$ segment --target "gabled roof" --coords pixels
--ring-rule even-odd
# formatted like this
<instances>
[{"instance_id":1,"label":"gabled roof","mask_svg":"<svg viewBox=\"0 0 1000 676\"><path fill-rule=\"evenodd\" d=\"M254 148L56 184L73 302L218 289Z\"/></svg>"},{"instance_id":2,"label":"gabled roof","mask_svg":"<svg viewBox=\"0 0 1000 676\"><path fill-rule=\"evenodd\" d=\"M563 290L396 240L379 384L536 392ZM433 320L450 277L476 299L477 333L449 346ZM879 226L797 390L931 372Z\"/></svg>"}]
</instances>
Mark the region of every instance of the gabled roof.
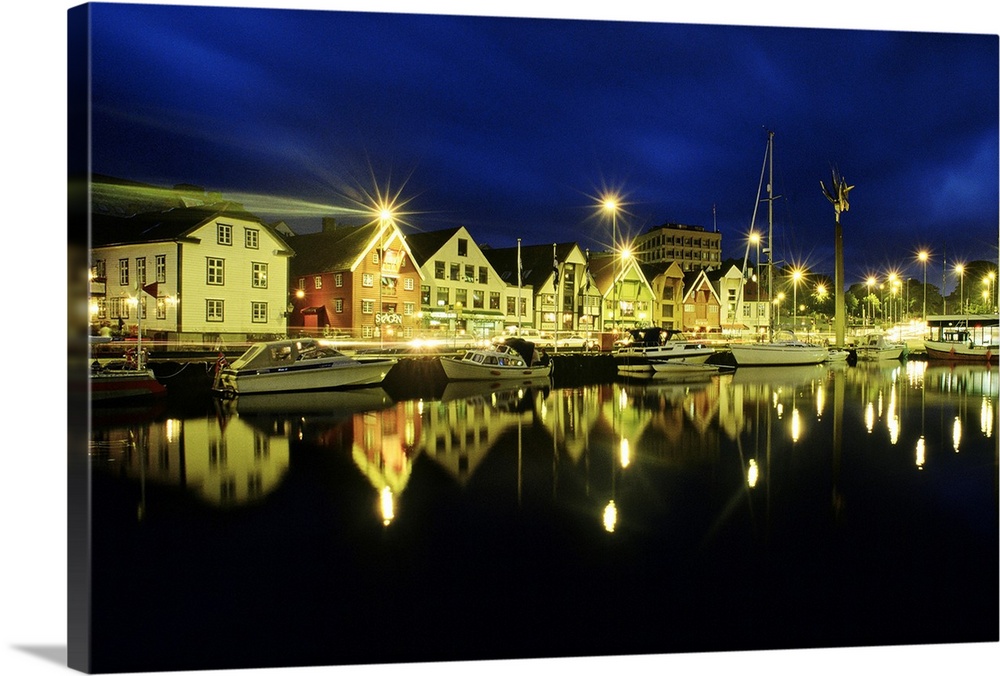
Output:
<instances>
[{"instance_id":1,"label":"gabled roof","mask_svg":"<svg viewBox=\"0 0 1000 676\"><path fill-rule=\"evenodd\" d=\"M411 252L418 267L422 267L451 239L461 230L462 226L447 229L406 234L405 240Z\"/></svg>"},{"instance_id":2,"label":"gabled roof","mask_svg":"<svg viewBox=\"0 0 1000 676\"><path fill-rule=\"evenodd\" d=\"M551 280L554 265L552 244L539 244L537 245L521 245L520 250L522 277L522 286L539 290ZM483 253L501 279L513 286L517 286L517 274L518 247L497 249L483 249ZM555 248L555 256L561 265L578 245L571 243L556 243Z\"/></svg>"},{"instance_id":3,"label":"gabled roof","mask_svg":"<svg viewBox=\"0 0 1000 676\"><path fill-rule=\"evenodd\" d=\"M162 211L142 213L127 217L122 217L92 213L91 234L92 244L94 247L182 240L189 237L200 227L216 218L229 216L233 218L256 223L273 234L273 230L258 218L244 209L240 204L232 202L220 202L215 204L173 208ZM285 241L279 237L279 241Z\"/></svg>"},{"instance_id":4,"label":"gabled roof","mask_svg":"<svg viewBox=\"0 0 1000 676\"><path fill-rule=\"evenodd\" d=\"M290 266L292 276L304 275L347 270L351 269L360 256L364 254L378 234L379 223L375 222L358 226L341 226L320 232L297 235L290 242L297 253Z\"/></svg>"},{"instance_id":5,"label":"gabled roof","mask_svg":"<svg viewBox=\"0 0 1000 676\"><path fill-rule=\"evenodd\" d=\"M683 293L685 301L704 284L704 285L721 304L721 300L705 269L685 272L683 286L684 291Z\"/></svg>"}]
</instances>

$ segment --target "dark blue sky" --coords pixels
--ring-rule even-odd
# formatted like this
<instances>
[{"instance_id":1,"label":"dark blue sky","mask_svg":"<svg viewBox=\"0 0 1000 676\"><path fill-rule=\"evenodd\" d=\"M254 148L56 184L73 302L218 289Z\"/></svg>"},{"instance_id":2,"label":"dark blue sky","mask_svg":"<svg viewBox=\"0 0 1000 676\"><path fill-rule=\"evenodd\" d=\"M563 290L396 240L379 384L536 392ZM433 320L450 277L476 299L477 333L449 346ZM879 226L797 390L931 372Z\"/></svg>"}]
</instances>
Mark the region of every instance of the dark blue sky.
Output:
<instances>
[{"instance_id":1,"label":"dark blue sky","mask_svg":"<svg viewBox=\"0 0 1000 676\"><path fill-rule=\"evenodd\" d=\"M725 256L742 257L753 211L769 128L775 132L775 249L777 258L833 273L833 209L820 190L835 164L852 186L850 211L843 215L848 282L909 264L912 277L921 275L915 252L926 247L933 253L927 280L940 285L942 252L949 262L998 258L998 42L996 34L771 27L676 24L659 22L457 16L247 8L96 4L93 16L93 171L156 184L193 183L238 200L268 220L283 219L301 232L317 230L324 214L356 223L350 209L376 188L404 201L405 222L423 231L465 224L478 242L497 246L574 240L594 250L608 246L611 230L594 205L604 189L619 190L627 203L618 225L632 234L669 221L721 230ZM766 229L765 211L759 211L758 227Z\"/></svg>"}]
</instances>

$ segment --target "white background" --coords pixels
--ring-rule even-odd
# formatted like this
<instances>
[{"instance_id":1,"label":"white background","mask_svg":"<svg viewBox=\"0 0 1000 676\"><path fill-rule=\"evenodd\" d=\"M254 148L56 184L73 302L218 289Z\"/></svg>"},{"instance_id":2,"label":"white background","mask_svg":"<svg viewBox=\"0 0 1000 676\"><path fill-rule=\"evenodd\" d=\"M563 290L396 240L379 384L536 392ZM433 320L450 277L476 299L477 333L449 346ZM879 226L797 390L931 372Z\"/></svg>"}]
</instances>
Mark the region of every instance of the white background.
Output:
<instances>
[{"instance_id":1,"label":"white background","mask_svg":"<svg viewBox=\"0 0 1000 676\"><path fill-rule=\"evenodd\" d=\"M17 675L65 673L66 645L66 296L66 12L74 3L39 0L8 5L2 23L3 105L2 182L7 250L3 252L4 339L3 409L9 435L0 444L0 467L3 528L0 542L2 638L0 642L0 673ZM356 2L315 1L269 2L215 0L168 3L326 9L607 19L958 32L998 34L995 5L979 1L955 0L940 3L878 3L860 0L727 2L706 0L668 4L669 9L655 9L648 0L617 0L608 3L574 2L569 10L553 0L472 2L371 0ZM339 674L343 676L413 674L506 674L512 671L572 670L575 674L640 673L710 673L724 669L748 674L842 674L846 671L899 674L992 673L1000 661L1000 643L965 646L934 646L523 661L197 672L205 674Z\"/></svg>"}]
</instances>

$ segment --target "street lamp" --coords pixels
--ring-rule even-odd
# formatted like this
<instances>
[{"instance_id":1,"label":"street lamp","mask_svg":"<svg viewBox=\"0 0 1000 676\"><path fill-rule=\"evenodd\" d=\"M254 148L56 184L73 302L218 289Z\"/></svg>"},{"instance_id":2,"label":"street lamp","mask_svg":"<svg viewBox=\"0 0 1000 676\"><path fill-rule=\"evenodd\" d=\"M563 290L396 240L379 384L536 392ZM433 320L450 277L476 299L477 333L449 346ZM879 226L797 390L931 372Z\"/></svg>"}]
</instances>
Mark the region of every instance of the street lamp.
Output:
<instances>
[{"instance_id":1,"label":"street lamp","mask_svg":"<svg viewBox=\"0 0 1000 676\"><path fill-rule=\"evenodd\" d=\"M927 265L929 257L929 253L925 250L923 250L918 253L918 258L923 265L923 317L925 324L927 319L927 282L926 278L927 272Z\"/></svg>"},{"instance_id":2,"label":"street lamp","mask_svg":"<svg viewBox=\"0 0 1000 676\"><path fill-rule=\"evenodd\" d=\"M617 323L617 309L618 303L617 282L617 230L616 219L618 207L616 199L609 197L603 201L603 207L605 211L610 212L612 223L612 260L613 274L612 279L613 291L612 295L613 299L612 328L614 330Z\"/></svg>"},{"instance_id":3,"label":"street lamp","mask_svg":"<svg viewBox=\"0 0 1000 676\"><path fill-rule=\"evenodd\" d=\"M965 315L964 294L964 265L960 263L955 265L955 272L959 275L960 279L960 306L961 314Z\"/></svg>"},{"instance_id":4,"label":"street lamp","mask_svg":"<svg viewBox=\"0 0 1000 676\"><path fill-rule=\"evenodd\" d=\"M874 313L874 309L871 298L872 294L872 287L876 284L876 280L874 276L869 276L867 280L868 296L868 303L869 309L868 313L873 325L874 325L875 321Z\"/></svg>"},{"instance_id":5,"label":"street lamp","mask_svg":"<svg viewBox=\"0 0 1000 676\"><path fill-rule=\"evenodd\" d=\"M795 331L797 327L797 286L803 275L803 271L797 268L792 271L793 293L793 319L792 330Z\"/></svg>"},{"instance_id":6,"label":"street lamp","mask_svg":"<svg viewBox=\"0 0 1000 676\"><path fill-rule=\"evenodd\" d=\"M759 284L759 272L760 250L760 243L761 239L760 234L755 231L751 231L749 238L751 243L755 245L756 255L754 273L754 280Z\"/></svg>"}]
</instances>

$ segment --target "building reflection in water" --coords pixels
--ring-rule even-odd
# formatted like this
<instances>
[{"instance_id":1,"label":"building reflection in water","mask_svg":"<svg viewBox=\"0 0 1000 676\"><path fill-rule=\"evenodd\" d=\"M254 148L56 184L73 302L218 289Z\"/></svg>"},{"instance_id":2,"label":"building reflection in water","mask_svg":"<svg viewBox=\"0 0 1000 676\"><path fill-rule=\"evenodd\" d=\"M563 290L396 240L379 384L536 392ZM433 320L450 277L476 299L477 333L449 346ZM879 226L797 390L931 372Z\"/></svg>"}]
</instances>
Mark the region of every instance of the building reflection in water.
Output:
<instances>
[{"instance_id":1,"label":"building reflection in water","mask_svg":"<svg viewBox=\"0 0 1000 676\"><path fill-rule=\"evenodd\" d=\"M303 443L340 452L347 450L354 466L372 487L369 509L386 527L395 521L419 456L439 467L458 487L466 488L493 453L516 453L508 493L519 507L525 497L529 472L535 486L547 485L548 501L583 500L603 530L616 533L629 519L629 502L651 473L679 474L697 468L715 468L706 473L727 478L730 466L739 470L730 490L744 495L752 512L755 493L763 492L765 514L769 514L776 466L828 451L834 512L843 506L838 487L844 452L870 453L899 446L911 449L913 464L926 471L942 449L957 454L970 442L969 425L974 423L979 437L992 438L995 422L998 379L992 369L973 366L942 366L912 361L789 367L746 368L689 381L650 378L552 390L548 380L500 386L494 383L450 383L438 400L393 401L379 388L302 398L284 397L218 403L217 414L95 427L91 453L124 478L183 487L209 504L228 507L253 503L278 488L290 464L290 445Z\"/></svg>"}]
</instances>

